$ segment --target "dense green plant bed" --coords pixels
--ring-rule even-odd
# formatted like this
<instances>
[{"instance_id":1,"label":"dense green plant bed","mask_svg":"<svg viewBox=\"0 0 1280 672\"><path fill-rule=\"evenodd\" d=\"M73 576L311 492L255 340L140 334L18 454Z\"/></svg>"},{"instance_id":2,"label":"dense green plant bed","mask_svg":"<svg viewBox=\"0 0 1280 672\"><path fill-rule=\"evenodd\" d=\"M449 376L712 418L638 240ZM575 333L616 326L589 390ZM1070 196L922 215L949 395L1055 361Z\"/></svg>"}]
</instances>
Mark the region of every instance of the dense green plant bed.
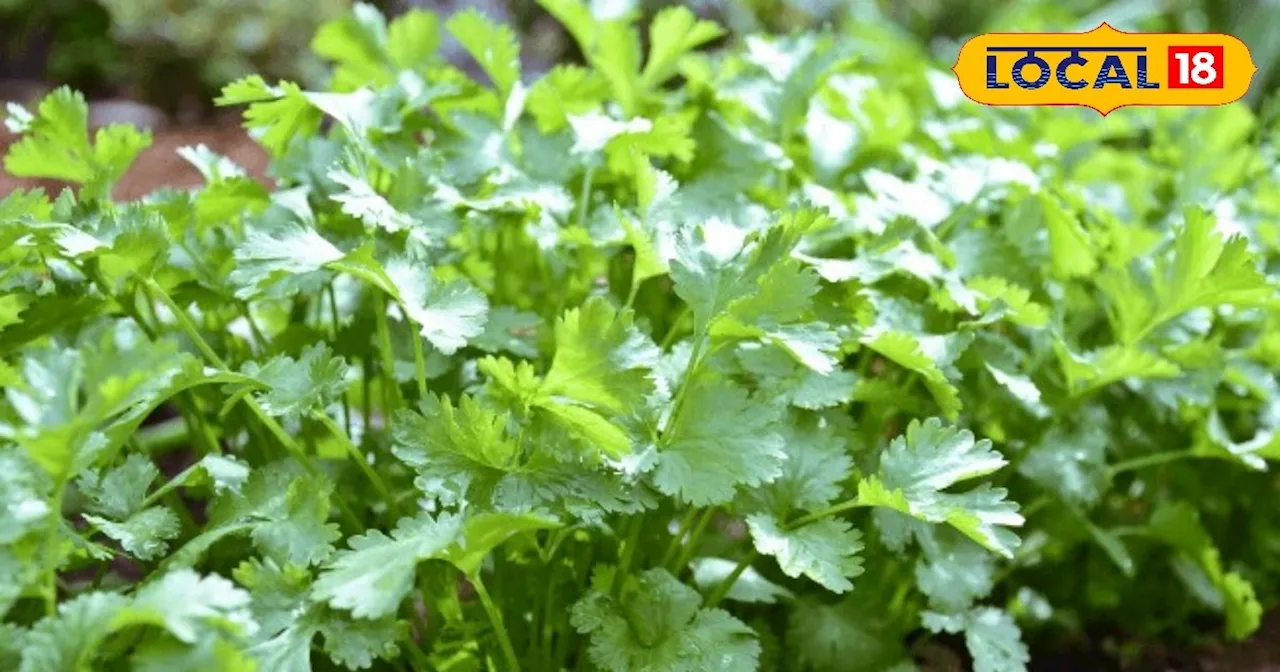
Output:
<instances>
[{"instance_id":1,"label":"dense green plant bed","mask_svg":"<svg viewBox=\"0 0 1280 672\"><path fill-rule=\"evenodd\" d=\"M576 0L544 0L588 57L525 83L512 33L468 11L440 26L433 15L413 12L389 24L367 6L321 30L314 48L336 65L328 92L247 77L222 91L275 159L272 191L202 147L183 152L208 178L206 187L118 204L110 189L149 139L129 127L87 133L84 100L65 88L7 120L23 137L4 158L7 171L79 184L57 196L17 191L0 201L0 570L0 661L19 670L733 670L908 670L912 644L932 638L966 649L975 670L1023 670L1033 649L1099 626L1135 639L1244 638L1280 591L1280 509L1269 460L1280 459L1280 195L1274 130L1246 108L992 111L961 98L949 73L888 26L861 22L847 32L724 42L720 29L677 7L660 13L645 38L624 18L595 17ZM445 31L460 41L488 75L479 85L434 56Z\"/></svg>"}]
</instances>

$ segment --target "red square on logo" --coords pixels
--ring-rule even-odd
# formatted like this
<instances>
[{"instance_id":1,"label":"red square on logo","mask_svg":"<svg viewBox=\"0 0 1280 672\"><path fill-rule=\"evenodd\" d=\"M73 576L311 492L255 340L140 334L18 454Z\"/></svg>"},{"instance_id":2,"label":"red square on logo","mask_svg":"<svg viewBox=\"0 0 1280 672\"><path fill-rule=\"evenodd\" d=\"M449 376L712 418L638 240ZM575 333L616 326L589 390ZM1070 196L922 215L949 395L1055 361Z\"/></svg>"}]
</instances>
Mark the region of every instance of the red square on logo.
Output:
<instances>
[{"instance_id":1,"label":"red square on logo","mask_svg":"<svg viewBox=\"0 0 1280 672\"><path fill-rule=\"evenodd\" d=\"M1223 70L1224 50L1223 46L1169 46L1168 57L1169 89L1198 89L1223 88Z\"/></svg>"}]
</instances>

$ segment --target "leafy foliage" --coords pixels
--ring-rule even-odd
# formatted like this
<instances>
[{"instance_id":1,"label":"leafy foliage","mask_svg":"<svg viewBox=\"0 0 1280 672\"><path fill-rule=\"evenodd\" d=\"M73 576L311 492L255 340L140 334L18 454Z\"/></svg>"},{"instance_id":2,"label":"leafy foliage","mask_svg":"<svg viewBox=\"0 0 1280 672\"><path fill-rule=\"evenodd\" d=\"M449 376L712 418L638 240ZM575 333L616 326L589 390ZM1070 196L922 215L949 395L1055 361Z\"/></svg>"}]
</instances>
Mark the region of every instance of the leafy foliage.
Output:
<instances>
[{"instance_id":1,"label":"leafy foliage","mask_svg":"<svg viewBox=\"0 0 1280 672\"><path fill-rule=\"evenodd\" d=\"M599 14L579 0L544 0L580 45L587 62L528 77L514 31L469 11L447 21L416 11L389 22L367 5L321 30L314 48L336 66L327 91L249 76L224 88L221 104L244 106L245 124L274 157L275 190L254 186L231 161L200 148L183 151L209 183L121 204L108 195L148 136L122 127L89 136L83 99L65 88L8 121L22 137L5 160L10 171L73 182L60 196L17 191L0 201L0 569L0 658L22 669L308 670L312 669L889 670L911 665L905 643L913 631L955 635L978 670L1025 670L1037 636L1118 622L1142 636L1183 635L1216 614L1227 638L1247 637L1280 593L1280 518L1267 506L1280 453L1280 243L1276 132L1246 108L1126 110L1101 120L1079 111L983 109L962 102L948 74L877 22L707 49L723 29L677 6L660 12L644 40L632 17ZM486 76L477 83L436 55L442 29L456 38Z\"/></svg>"}]
</instances>

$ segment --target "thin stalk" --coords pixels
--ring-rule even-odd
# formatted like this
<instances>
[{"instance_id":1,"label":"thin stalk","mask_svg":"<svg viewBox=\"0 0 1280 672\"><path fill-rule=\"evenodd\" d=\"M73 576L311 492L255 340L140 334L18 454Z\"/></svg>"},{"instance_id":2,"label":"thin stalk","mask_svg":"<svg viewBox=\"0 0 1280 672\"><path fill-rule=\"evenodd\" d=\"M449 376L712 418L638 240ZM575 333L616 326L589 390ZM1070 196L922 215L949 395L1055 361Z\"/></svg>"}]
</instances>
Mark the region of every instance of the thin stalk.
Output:
<instances>
[{"instance_id":1,"label":"thin stalk","mask_svg":"<svg viewBox=\"0 0 1280 672\"><path fill-rule=\"evenodd\" d=\"M689 536L688 541L683 544L674 567L670 567L671 571L678 576L688 564L696 550L701 539L716 513L716 507L711 507L706 510Z\"/></svg>"},{"instance_id":2,"label":"thin stalk","mask_svg":"<svg viewBox=\"0 0 1280 672\"><path fill-rule=\"evenodd\" d=\"M366 356L362 361L362 381L361 379L362 390L361 409L362 413L363 431L366 437L372 426L372 388L373 366L372 361Z\"/></svg>"},{"instance_id":3,"label":"thin stalk","mask_svg":"<svg viewBox=\"0 0 1280 672\"><path fill-rule=\"evenodd\" d=\"M324 413L316 413L314 416L342 445L386 503L391 514L395 517L399 517L398 508L395 501L385 483L381 478L372 468L363 452L355 445L348 435L344 433L334 420Z\"/></svg>"},{"instance_id":4,"label":"thin stalk","mask_svg":"<svg viewBox=\"0 0 1280 672\"><path fill-rule=\"evenodd\" d=\"M633 305L638 293L641 282L637 281L634 272L633 272L627 297L623 308L632 308Z\"/></svg>"},{"instance_id":5,"label":"thin stalk","mask_svg":"<svg viewBox=\"0 0 1280 672\"><path fill-rule=\"evenodd\" d=\"M413 339L415 374L418 387L419 399L426 398L428 389L426 371L424 350L422 342L423 338L420 334L414 332Z\"/></svg>"},{"instance_id":6,"label":"thin stalk","mask_svg":"<svg viewBox=\"0 0 1280 672\"><path fill-rule=\"evenodd\" d=\"M203 338L187 313L153 280L147 279L144 284L152 295L163 303L174 314L179 326L192 341L205 359L220 369L228 370L226 363ZM298 443L284 431L283 427L271 416L251 397L245 397L242 402L277 441L296 457L306 471L311 475L316 476L320 475L320 471ZM335 499L341 511L356 529L364 530L364 526L345 500L340 494L335 493Z\"/></svg>"},{"instance_id":7,"label":"thin stalk","mask_svg":"<svg viewBox=\"0 0 1280 672\"><path fill-rule=\"evenodd\" d=\"M700 510L695 508L687 512L681 521L676 532L668 546L661 560L660 565L664 567L668 567L676 559L678 551L682 548L682 542L697 518Z\"/></svg>"},{"instance_id":8,"label":"thin stalk","mask_svg":"<svg viewBox=\"0 0 1280 672\"><path fill-rule=\"evenodd\" d=\"M337 305L336 296L336 292L331 281L327 287L327 293L328 305L331 315L332 338L336 342L338 339L340 331L340 318ZM350 436L352 432L350 400L348 391L345 388L341 396L343 413L344 428L347 435Z\"/></svg>"},{"instance_id":9,"label":"thin stalk","mask_svg":"<svg viewBox=\"0 0 1280 672\"><path fill-rule=\"evenodd\" d=\"M580 193L577 216L578 223L582 226L586 226L587 213L594 175L595 167L595 163L589 163L585 172L582 188Z\"/></svg>"},{"instance_id":10,"label":"thin stalk","mask_svg":"<svg viewBox=\"0 0 1280 672\"><path fill-rule=\"evenodd\" d=\"M57 599L57 563L53 557L54 551L53 541L58 532L58 526L62 519L62 507L65 488L65 479L59 478L56 482L44 540L42 546L42 555L45 572L45 579L42 589L46 616L52 616L56 615Z\"/></svg>"},{"instance_id":11,"label":"thin stalk","mask_svg":"<svg viewBox=\"0 0 1280 672\"><path fill-rule=\"evenodd\" d=\"M695 340L686 370L673 402L672 411L669 421L669 427L675 427L685 401L688 391L701 363L701 354L707 338L704 334ZM668 432L663 438L668 440L672 433Z\"/></svg>"},{"instance_id":12,"label":"thin stalk","mask_svg":"<svg viewBox=\"0 0 1280 672\"><path fill-rule=\"evenodd\" d=\"M618 565L614 574L611 591L616 597L620 592L624 581L625 575L629 572L635 556L635 552L645 517L645 513L639 513L632 518L626 539L625 539Z\"/></svg>"},{"instance_id":13,"label":"thin stalk","mask_svg":"<svg viewBox=\"0 0 1280 672\"><path fill-rule=\"evenodd\" d=\"M690 313L692 309L686 304L681 312L676 316L664 337L660 347L661 351L667 351L675 341L679 333L679 328L681 324Z\"/></svg>"},{"instance_id":14,"label":"thin stalk","mask_svg":"<svg viewBox=\"0 0 1280 672\"><path fill-rule=\"evenodd\" d=\"M399 387L395 380L394 367L394 355L387 317L387 307L386 298L380 290L373 289L374 299L375 321L377 336L379 340L379 346L384 389L383 388L384 404L383 413L385 418L389 418L391 413L399 406L398 399Z\"/></svg>"},{"instance_id":15,"label":"thin stalk","mask_svg":"<svg viewBox=\"0 0 1280 672\"><path fill-rule=\"evenodd\" d=\"M244 317L257 344L264 349L268 344L268 340L257 324L253 317L249 304L242 300L238 302L239 312ZM255 352L257 352L257 348L250 348Z\"/></svg>"},{"instance_id":16,"label":"thin stalk","mask_svg":"<svg viewBox=\"0 0 1280 672\"><path fill-rule=\"evenodd\" d=\"M715 606L729 593L733 586L745 571L754 561L758 557L758 553L753 549L741 559L730 574L718 584L706 601L704 607L711 608Z\"/></svg>"},{"instance_id":17,"label":"thin stalk","mask_svg":"<svg viewBox=\"0 0 1280 672\"><path fill-rule=\"evenodd\" d=\"M468 577L476 591L498 639L505 659L508 672L518 672L520 667L500 610L492 600L478 572L474 577Z\"/></svg>"},{"instance_id":18,"label":"thin stalk","mask_svg":"<svg viewBox=\"0 0 1280 672\"><path fill-rule=\"evenodd\" d=\"M850 510L870 506L870 504L865 503L855 498L830 507L826 509L807 515L788 524L786 529L796 529L825 518Z\"/></svg>"},{"instance_id":19,"label":"thin stalk","mask_svg":"<svg viewBox=\"0 0 1280 672\"><path fill-rule=\"evenodd\" d=\"M175 417L140 429L134 436L141 452L150 453L164 452L179 447L190 438L189 431L186 419L182 417Z\"/></svg>"},{"instance_id":20,"label":"thin stalk","mask_svg":"<svg viewBox=\"0 0 1280 672\"><path fill-rule=\"evenodd\" d=\"M1184 459L1198 457L1197 453L1187 450L1179 450L1153 454L1119 462L1108 467L1108 474L1113 477L1121 473L1141 469Z\"/></svg>"}]
</instances>

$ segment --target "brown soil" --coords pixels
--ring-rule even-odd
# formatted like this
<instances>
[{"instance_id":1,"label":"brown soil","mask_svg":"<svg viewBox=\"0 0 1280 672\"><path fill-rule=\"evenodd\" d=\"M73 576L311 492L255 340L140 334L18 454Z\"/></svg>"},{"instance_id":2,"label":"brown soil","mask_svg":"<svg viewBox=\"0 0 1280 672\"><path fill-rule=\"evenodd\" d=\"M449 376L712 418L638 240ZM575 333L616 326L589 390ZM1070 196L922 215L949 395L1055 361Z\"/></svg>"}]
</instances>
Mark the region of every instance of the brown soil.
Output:
<instances>
[{"instance_id":1,"label":"brown soil","mask_svg":"<svg viewBox=\"0 0 1280 672\"><path fill-rule=\"evenodd\" d=\"M90 125L96 127L111 123L128 123L152 129L153 139L151 146L142 153L114 190L114 196L121 200L134 200L160 187L181 188L195 188L204 182L196 168L176 154L179 147L203 144L215 152L226 156L257 179L265 180L268 158L265 152L244 132L235 116L226 117L215 125L190 128L173 128L165 117L152 108L127 101L116 100L95 102L90 107ZM40 186L53 195L67 185L54 180L18 178L0 169L0 198L17 188L30 189ZM0 155L18 138L0 126ZM3 94L14 87L0 85L0 98L9 97ZM33 96L21 96L28 105Z\"/></svg>"}]
</instances>

